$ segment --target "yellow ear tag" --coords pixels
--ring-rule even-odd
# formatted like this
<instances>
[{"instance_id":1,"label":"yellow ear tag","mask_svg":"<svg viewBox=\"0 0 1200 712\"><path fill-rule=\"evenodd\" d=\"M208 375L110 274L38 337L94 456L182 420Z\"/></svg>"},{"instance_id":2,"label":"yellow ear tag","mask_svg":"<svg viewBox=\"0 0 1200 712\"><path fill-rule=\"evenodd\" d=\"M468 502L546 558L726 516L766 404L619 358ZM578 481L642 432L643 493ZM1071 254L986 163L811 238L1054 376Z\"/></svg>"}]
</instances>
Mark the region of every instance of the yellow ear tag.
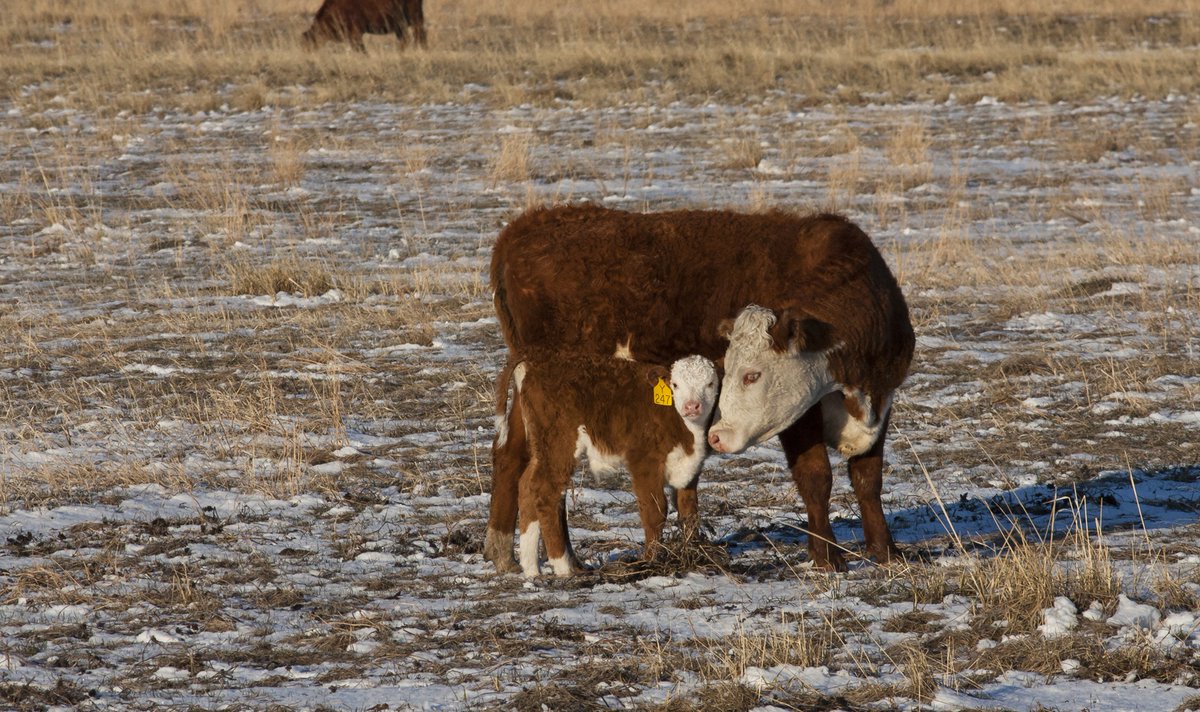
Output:
<instances>
[{"instance_id":1,"label":"yellow ear tag","mask_svg":"<svg viewBox=\"0 0 1200 712\"><path fill-rule=\"evenodd\" d=\"M669 385L660 377L654 388L654 403L658 405L667 406L673 406L673 394Z\"/></svg>"}]
</instances>

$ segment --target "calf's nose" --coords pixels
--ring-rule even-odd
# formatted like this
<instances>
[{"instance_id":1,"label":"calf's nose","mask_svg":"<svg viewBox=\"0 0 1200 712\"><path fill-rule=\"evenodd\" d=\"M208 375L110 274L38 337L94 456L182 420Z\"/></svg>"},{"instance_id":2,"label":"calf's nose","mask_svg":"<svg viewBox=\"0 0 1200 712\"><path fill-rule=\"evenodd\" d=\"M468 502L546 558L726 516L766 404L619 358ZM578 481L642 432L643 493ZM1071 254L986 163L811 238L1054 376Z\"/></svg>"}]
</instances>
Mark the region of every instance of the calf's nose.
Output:
<instances>
[{"instance_id":1,"label":"calf's nose","mask_svg":"<svg viewBox=\"0 0 1200 712\"><path fill-rule=\"evenodd\" d=\"M692 417L698 415L701 411L701 405L699 401L695 400L689 400L684 403L682 411L685 417Z\"/></svg>"}]
</instances>

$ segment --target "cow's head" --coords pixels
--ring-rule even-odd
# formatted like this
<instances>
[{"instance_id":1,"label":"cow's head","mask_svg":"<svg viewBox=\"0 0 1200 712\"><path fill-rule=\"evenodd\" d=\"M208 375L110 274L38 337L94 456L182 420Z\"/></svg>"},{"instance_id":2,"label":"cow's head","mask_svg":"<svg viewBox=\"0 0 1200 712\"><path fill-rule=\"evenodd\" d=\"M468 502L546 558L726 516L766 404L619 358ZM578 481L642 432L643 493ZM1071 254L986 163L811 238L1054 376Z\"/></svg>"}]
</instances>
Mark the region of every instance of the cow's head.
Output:
<instances>
[{"instance_id":1,"label":"cow's head","mask_svg":"<svg viewBox=\"0 0 1200 712\"><path fill-rule=\"evenodd\" d=\"M674 406L682 418L702 429L706 426L716 404L719 381L717 369L712 361L700 355L693 355L675 361L672 365L670 373L670 384L673 394Z\"/></svg>"},{"instance_id":2,"label":"cow's head","mask_svg":"<svg viewBox=\"0 0 1200 712\"><path fill-rule=\"evenodd\" d=\"M837 387L828 370L826 352L832 342L831 327L826 323L785 312L779 316L769 309L750 304L732 322L723 324L721 332L730 342L724 358L724 372L716 419L709 432L708 441L714 450L727 453L738 452L776 435L793 423L824 396Z\"/></svg>"}]
</instances>

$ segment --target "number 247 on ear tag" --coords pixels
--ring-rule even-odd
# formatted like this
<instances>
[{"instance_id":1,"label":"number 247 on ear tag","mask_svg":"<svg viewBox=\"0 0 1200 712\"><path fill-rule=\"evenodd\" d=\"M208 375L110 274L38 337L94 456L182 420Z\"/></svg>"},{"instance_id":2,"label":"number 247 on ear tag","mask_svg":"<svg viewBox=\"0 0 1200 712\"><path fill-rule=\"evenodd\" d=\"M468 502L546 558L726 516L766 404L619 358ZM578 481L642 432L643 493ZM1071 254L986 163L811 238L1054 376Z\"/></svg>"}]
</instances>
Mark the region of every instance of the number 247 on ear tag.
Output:
<instances>
[{"instance_id":1,"label":"number 247 on ear tag","mask_svg":"<svg viewBox=\"0 0 1200 712\"><path fill-rule=\"evenodd\" d=\"M654 388L654 403L658 405L669 406L673 406L673 394L669 385L660 377Z\"/></svg>"}]
</instances>

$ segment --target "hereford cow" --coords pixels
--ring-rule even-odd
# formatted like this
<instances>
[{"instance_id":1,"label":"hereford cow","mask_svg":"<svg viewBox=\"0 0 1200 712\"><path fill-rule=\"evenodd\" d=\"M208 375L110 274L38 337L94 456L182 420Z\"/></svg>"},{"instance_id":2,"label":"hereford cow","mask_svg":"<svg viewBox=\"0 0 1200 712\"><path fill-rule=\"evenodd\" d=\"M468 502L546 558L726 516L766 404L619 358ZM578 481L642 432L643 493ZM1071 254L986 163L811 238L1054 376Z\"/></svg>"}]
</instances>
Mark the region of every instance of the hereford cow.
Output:
<instances>
[{"instance_id":1,"label":"hereford cow","mask_svg":"<svg viewBox=\"0 0 1200 712\"><path fill-rule=\"evenodd\" d=\"M422 0L325 0L314 17L312 25L302 36L306 48L316 49L327 41L348 41L357 51L366 52L362 34L395 34L403 46L406 42L405 29L410 26L416 43L422 47L426 46Z\"/></svg>"},{"instance_id":2,"label":"hereford cow","mask_svg":"<svg viewBox=\"0 0 1200 712\"><path fill-rule=\"evenodd\" d=\"M832 215L798 216L790 213L744 214L727 211L680 211L640 214L587 206L533 209L503 229L494 248L491 270L495 309L513 362L534 349L619 356L663 364L693 352L714 359L726 354L723 388L709 442L718 451L735 452L778 434L794 481L807 509L810 559L821 568L844 570L845 562L828 520L832 473L826 446L836 447L847 457L850 477L861 511L867 554L884 563L897 555L881 504L883 449L892 396L907 374L915 341L904 298L891 272L868 236L847 219ZM512 555L520 476L531 456L522 420L522 397L515 397L505 438L496 440L493 450L493 487L485 554L501 571L517 568ZM680 490L679 511L695 513L695 489Z\"/></svg>"},{"instance_id":3,"label":"hereford cow","mask_svg":"<svg viewBox=\"0 0 1200 712\"><path fill-rule=\"evenodd\" d=\"M510 370L516 394L522 404L522 424L530 452L529 463L519 482L520 540L520 566L526 576L538 575L538 540L543 539L547 558L555 574L566 577L581 568L573 552L566 529L564 495L578 457L586 452L592 471L612 471L623 464L630 472L645 538L644 556L649 560L657 551L666 517L665 484L681 490L694 484L707 450L706 431L716 400L718 376L713 362L699 355L678 360L669 368L604 356L553 355L530 356L506 369L497 382L497 438L505 439L508 381Z\"/></svg>"}]
</instances>

